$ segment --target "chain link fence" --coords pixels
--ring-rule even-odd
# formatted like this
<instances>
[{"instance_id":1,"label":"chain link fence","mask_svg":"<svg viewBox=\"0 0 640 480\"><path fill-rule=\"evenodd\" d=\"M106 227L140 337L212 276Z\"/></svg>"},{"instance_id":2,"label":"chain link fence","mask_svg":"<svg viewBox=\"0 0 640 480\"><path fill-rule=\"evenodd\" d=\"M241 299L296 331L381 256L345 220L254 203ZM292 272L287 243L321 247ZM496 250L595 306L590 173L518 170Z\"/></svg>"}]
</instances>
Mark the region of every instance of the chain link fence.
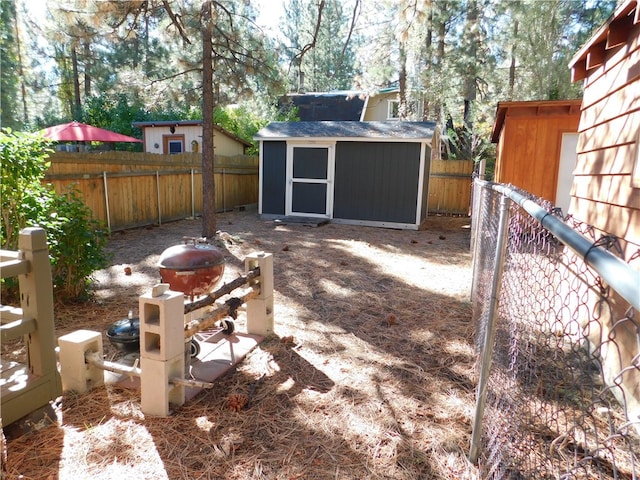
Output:
<instances>
[{"instance_id":1,"label":"chain link fence","mask_svg":"<svg viewBox=\"0 0 640 480\"><path fill-rule=\"evenodd\" d=\"M473 199L472 250L474 257L474 276L472 296L479 360L478 398L469 459L478 465L483 479L640 479L640 269L640 246L627 244L563 215L550 204L514 188L475 180Z\"/></svg>"}]
</instances>

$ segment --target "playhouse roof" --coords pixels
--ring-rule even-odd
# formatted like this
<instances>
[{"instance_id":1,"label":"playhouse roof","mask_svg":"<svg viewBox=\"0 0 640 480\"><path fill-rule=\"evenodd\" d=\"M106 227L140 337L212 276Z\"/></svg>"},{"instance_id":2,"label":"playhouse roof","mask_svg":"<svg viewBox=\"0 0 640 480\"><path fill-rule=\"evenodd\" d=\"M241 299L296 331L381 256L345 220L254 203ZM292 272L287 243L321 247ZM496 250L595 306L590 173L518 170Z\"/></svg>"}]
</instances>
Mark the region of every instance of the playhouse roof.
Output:
<instances>
[{"instance_id":1,"label":"playhouse roof","mask_svg":"<svg viewBox=\"0 0 640 480\"><path fill-rule=\"evenodd\" d=\"M592 36L578 52L574 56L569 64L571 71L571 80L574 82L585 79L589 71L603 64L607 50L617 47L627 42L629 32L635 24L640 23L640 9L637 4L637 0L626 0L623 4L619 6L611 16Z\"/></svg>"}]
</instances>

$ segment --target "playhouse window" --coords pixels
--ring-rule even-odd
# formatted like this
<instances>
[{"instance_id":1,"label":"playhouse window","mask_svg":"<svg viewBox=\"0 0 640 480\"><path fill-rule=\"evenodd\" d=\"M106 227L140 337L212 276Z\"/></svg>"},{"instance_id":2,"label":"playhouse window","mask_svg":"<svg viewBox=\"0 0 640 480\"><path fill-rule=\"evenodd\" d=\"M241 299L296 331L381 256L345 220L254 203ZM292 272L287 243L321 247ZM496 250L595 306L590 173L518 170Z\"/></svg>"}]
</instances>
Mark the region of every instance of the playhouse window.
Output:
<instances>
[{"instance_id":1,"label":"playhouse window","mask_svg":"<svg viewBox=\"0 0 640 480\"><path fill-rule=\"evenodd\" d=\"M182 142L177 140L171 140L168 142L169 150L169 154L173 154L182 153L183 148L182 147Z\"/></svg>"}]
</instances>

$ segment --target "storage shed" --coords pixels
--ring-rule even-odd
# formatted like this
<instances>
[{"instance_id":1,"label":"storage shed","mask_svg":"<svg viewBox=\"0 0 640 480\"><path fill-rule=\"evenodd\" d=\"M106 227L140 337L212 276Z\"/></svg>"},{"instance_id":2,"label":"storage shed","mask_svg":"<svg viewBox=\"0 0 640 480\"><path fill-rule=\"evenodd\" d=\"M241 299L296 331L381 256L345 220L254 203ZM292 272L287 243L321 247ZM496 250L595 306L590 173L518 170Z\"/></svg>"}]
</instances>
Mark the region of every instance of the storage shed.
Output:
<instances>
[{"instance_id":1,"label":"storage shed","mask_svg":"<svg viewBox=\"0 0 640 480\"><path fill-rule=\"evenodd\" d=\"M640 10L636 2L628 0L619 6L610 18L575 55L570 64L573 81L584 80L584 92L579 130L578 155L570 211L574 217L620 238L640 245ZM627 256L633 255L637 247L622 244Z\"/></svg>"},{"instance_id":2,"label":"storage shed","mask_svg":"<svg viewBox=\"0 0 640 480\"><path fill-rule=\"evenodd\" d=\"M497 144L497 152L494 181L514 185L549 201L562 208L563 212L568 212L576 156L581 100L561 100L557 101L514 101L498 103L492 136L492 142Z\"/></svg>"},{"instance_id":3,"label":"storage shed","mask_svg":"<svg viewBox=\"0 0 640 480\"><path fill-rule=\"evenodd\" d=\"M419 229L427 214L428 187L432 140L435 124L431 122L368 122L328 121L324 122L273 122L259 131L255 138L260 144L260 174L259 213L263 218L304 217L330 220L334 222L407 229Z\"/></svg>"}]
</instances>

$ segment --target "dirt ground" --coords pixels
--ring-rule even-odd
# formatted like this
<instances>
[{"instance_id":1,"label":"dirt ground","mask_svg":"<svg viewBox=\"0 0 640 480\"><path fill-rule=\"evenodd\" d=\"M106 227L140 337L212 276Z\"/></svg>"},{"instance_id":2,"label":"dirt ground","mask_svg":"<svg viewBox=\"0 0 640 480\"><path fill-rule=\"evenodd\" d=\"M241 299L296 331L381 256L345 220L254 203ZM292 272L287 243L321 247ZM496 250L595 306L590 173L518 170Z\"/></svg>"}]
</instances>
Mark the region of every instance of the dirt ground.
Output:
<instances>
[{"instance_id":1,"label":"dirt ground","mask_svg":"<svg viewBox=\"0 0 640 480\"><path fill-rule=\"evenodd\" d=\"M8 479L17 479L401 479L476 479L476 470L467 461L475 398L474 342L470 300L471 264L468 217L429 217L425 230L411 231L333 224L314 227L260 220L255 212L231 212L218 215L217 224L226 243L225 282L237 277L244 269L244 256L253 251L273 252L275 333L257 346L233 371L167 417L145 417L140 408L138 391L111 384L86 394L65 393L55 406L58 420L29 433L8 439ZM57 336L82 328L105 332L111 323L138 311L138 298L160 280L157 263L163 250L201 232L200 218L113 234L108 246L113 266L96 273L94 298L85 304L55 306ZM229 405L236 394L250 398L250 403L238 412ZM107 360L118 356L103 334ZM244 326L242 313L236 326L240 332Z\"/></svg>"}]
</instances>

